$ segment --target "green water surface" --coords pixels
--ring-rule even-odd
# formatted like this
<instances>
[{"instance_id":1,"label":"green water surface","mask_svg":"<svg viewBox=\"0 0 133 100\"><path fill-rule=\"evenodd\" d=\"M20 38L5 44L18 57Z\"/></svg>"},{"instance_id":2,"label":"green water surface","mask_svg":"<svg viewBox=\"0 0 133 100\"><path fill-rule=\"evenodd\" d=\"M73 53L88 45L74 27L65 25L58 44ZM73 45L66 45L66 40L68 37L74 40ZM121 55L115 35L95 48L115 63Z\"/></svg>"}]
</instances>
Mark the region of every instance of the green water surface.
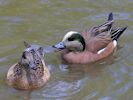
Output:
<instances>
[{"instance_id":1,"label":"green water surface","mask_svg":"<svg viewBox=\"0 0 133 100\"><path fill-rule=\"evenodd\" d=\"M133 0L0 0L0 100L133 100ZM114 18L116 21L115 25L121 27L128 26L128 28L122 36L119 41L119 48L113 57L106 61L101 63L88 65L72 65L62 64L59 54L53 53L45 54L45 61L49 69L51 74L51 78L49 82L42 88L37 90L31 91L24 91L16 90L10 87L6 83L6 74L8 70L11 65L18 61L24 48L23 41L27 41L30 43L37 44L41 45L45 47L52 45L58 42L62 39L66 32L71 31L78 31L80 32L93 26L98 25L104 22L110 12L114 12Z\"/></svg>"}]
</instances>

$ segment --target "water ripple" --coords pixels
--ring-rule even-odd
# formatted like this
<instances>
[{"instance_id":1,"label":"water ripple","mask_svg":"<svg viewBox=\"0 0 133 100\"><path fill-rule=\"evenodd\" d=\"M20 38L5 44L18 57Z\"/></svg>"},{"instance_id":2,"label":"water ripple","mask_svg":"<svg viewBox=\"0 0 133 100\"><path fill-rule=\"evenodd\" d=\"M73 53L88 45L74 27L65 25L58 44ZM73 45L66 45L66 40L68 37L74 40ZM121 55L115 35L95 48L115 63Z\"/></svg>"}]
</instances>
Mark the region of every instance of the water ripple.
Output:
<instances>
[{"instance_id":1,"label":"water ripple","mask_svg":"<svg viewBox=\"0 0 133 100\"><path fill-rule=\"evenodd\" d=\"M77 80L77 81L70 83L71 82L59 81L55 82L47 85L44 90L40 93L39 94L37 93L34 94L33 97L36 96L38 97L39 95L43 98L45 98L49 100L49 99L52 100L61 100L61 98L66 98L71 97L76 94L80 91L82 86L83 86L83 80Z\"/></svg>"}]
</instances>

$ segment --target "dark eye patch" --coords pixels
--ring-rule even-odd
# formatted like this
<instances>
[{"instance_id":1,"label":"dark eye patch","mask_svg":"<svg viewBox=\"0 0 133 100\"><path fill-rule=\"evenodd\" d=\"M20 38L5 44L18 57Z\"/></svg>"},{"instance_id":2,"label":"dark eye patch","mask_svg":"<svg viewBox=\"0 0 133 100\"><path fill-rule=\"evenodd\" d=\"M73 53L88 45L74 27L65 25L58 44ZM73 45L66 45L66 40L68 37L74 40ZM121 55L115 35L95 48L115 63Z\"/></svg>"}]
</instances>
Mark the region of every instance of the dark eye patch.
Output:
<instances>
[{"instance_id":1,"label":"dark eye patch","mask_svg":"<svg viewBox=\"0 0 133 100\"><path fill-rule=\"evenodd\" d=\"M30 52L31 53L33 54L35 52L33 48Z\"/></svg>"},{"instance_id":2,"label":"dark eye patch","mask_svg":"<svg viewBox=\"0 0 133 100\"><path fill-rule=\"evenodd\" d=\"M69 37L68 40L69 41L73 41L75 39L73 37Z\"/></svg>"},{"instance_id":3,"label":"dark eye patch","mask_svg":"<svg viewBox=\"0 0 133 100\"><path fill-rule=\"evenodd\" d=\"M26 52L23 52L22 57L22 58L26 59Z\"/></svg>"}]
</instances>

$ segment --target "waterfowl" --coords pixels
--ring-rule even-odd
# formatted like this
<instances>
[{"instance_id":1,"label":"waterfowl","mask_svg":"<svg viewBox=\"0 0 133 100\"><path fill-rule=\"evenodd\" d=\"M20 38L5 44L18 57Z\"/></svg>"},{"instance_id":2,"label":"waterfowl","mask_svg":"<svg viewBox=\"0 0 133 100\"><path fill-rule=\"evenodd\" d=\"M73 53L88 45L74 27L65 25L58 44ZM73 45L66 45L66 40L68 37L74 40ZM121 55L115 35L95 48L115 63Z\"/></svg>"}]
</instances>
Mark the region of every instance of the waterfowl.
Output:
<instances>
[{"instance_id":1,"label":"waterfowl","mask_svg":"<svg viewBox=\"0 0 133 100\"><path fill-rule=\"evenodd\" d=\"M31 45L26 42L24 42L24 44L26 48L25 48L19 61L15 64L10 67L7 74L7 84L17 89L22 89L26 90L29 89L33 89L41 87L46 84L50 77L50 74L48 69L45 64L44 59L43 47L41 47L37 45Z\"/></svg>"},{"instance_id":2,"label":"waterfowl","mask_svg":"<svg viewBox=\"0 0 133 100\"><path fill-rule=\"evenodd\" d=\"M79 64L83 64L95 62L105 58L112 54L114 50L115 50L117 46L117 42L122 33L126 30L127 27L119 28L112 28L112 25L114 21L113 19L113 15L111 12L108 16L108 20L104 23L101 25L94 27L91 28L91 29L84 31L80 33L75 31L71 31L67 33L66 34L61 42L60 42L52 46L58 50L56 51L60 51L64 60L69 63Z\"/></svg>"}]
</instances>

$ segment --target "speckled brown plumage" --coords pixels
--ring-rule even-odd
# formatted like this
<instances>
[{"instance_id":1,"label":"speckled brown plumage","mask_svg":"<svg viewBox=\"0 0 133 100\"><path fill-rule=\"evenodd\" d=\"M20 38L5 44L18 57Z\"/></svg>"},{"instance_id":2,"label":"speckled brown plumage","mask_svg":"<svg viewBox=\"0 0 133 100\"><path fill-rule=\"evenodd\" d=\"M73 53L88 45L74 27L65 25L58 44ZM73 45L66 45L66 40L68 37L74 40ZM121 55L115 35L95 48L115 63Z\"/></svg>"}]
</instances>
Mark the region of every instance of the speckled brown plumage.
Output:
<instances>
[{"instance_id":1,"label":"speckled brown plumage","mask_svg":"<svg viewBox=\"0 0 133 100\"><path fill-rule=\"evenodd\" d=\"M7 84L17 89L33 89L38 88L46 84L50 77L50 74L48 69L45 65L43 57L43 55L41 53L44 51L39 51L40 49L40 47L29 46L28 49L26 49L23 53L20 61L9 68L11 69L8 70L7 77ZM32 66L34 65L34 67L30 67Z\"/></svg>"}]
</instances>

